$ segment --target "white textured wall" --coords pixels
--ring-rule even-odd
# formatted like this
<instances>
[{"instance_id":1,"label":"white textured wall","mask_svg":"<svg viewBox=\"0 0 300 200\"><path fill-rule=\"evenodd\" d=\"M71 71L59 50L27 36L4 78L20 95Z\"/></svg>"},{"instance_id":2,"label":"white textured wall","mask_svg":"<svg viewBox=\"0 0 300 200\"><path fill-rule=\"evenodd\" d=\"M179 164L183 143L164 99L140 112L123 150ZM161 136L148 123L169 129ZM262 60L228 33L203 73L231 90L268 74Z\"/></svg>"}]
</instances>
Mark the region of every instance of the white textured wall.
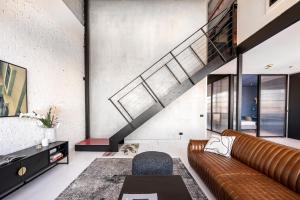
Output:
<instances>
[{"instance_id":1,"label":"white textured wall","mask_svg":"<svg viewBox=\"0 0 300 200\"><path fill-rule=\"evenodd\" d=\"M81 23L82 24L84 25L84 0L63 0L64 2L69 8Z\"/></svg>"},{"instance_id":2,"label":"white textured wall","mask_svg":"<svg viewBox=\"0 0 300 200\"><path fill-rule=\"evenodd\" d=\"M84 129L85 125L84 118L84 83L83 79L84 73L84 65L83 42L84 28L64 3L60 0L33 0L29 1L19 0L1 0L0 3L0 59L27 68L28 72L28 105L29 111L35 110L45 112L50 105L56 105L60 111L59 118L62 124L58 130L58 139L70 141L72 149L74 143L84 138ZM35 122L29 120L16 118L0 118L0 154L4 154L18 150L33 145L41 139L42 135L42 130L37 127Z\"/></svg>"},{"instance_id":3,"label":"white textured wall","mask_svg":"<svg viewBox=\"0 0 300 200\"><path fill-rule=\"evenodd\" d=\"M113 1L107 0L90 0L90 31L91 35L90 40L91 63L90 75L91 81L90 85L91 99L91 137L109 137L126 125L125 121L115 108L111 105L108 99L111 95L129 82L192 33L207 22L207 0L187 0L183 1L171 0L117 0ZM199 111L191 109L190 120L186 114L185 121L194 120L194 116L199 114ZM177 109L173 109L169 114L188 112L183 108L178 107ZM194 95L188 95L180 101L193 102ZM156 138L158 133L151 132L147 138ZM199 125L194 123L190 129L199 130ZM151 126L146 130L151 131ZM203 102L199 101L199 105ZM173 132L177 132L176 128Z\"/></svg>"},{"instance_id":4,"label":"white textured wall","mask_svg":"<svg viewBox=\"0 0 300 200\"><path fill-rule=\"evenodd\" d=\"M238 16L237 24L238 44L239 44L253 34L270 22L300 0L281 0L269 9L267 7L267 3L270 0L238 0L238 9L237 18Z\"/></svg>"},{"instance_id":5,"label":"white textured wall","mask_svg":"<svg viewBox=\"0 0 300 200\"><path fill-rule=\"evenodd\" d=\"M180 139L179 132L183 132L182 140L195 139L205 139L207 126L206 119L207 105L206 101L207 91L207 82L206 78L205 78L188 91L181 96L160 112L148 121L142 126L126 138L127 141L131 140L150 139L164 140L167 139ZM199 116L203 114L203 118Z\"/></svg>"}]
</instances>

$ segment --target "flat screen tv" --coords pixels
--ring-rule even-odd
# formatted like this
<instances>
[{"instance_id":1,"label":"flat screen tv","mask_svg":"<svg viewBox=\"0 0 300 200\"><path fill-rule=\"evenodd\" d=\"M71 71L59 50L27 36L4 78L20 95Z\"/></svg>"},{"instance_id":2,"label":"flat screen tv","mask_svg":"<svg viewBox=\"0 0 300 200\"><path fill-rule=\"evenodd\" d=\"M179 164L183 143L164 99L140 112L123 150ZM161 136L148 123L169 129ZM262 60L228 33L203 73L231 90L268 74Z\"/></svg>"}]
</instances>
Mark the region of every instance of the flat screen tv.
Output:
<instances>
[{"instance_id":1,"label":"flat screen tv","mask_svg":"<svg viewBox=\"0 0 300 200\"><path fill-rule=\"evenodd\" d=\"M10 117L19 116L20 113L28 113L27 98L27 72L25 68L0 60L0 117Z\"/></svg>"}]
</instances>

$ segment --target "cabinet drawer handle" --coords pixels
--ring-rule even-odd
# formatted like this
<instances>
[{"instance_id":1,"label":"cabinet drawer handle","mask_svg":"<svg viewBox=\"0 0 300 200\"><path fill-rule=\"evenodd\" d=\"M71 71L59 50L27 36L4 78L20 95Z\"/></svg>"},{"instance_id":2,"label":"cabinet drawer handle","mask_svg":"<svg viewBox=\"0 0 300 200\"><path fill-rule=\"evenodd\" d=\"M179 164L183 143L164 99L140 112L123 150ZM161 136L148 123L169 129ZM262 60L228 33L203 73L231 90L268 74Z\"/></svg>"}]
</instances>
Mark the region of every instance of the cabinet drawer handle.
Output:
<instances>
[{"instance_id":1,"label":"cabinet drawer handle","mask_svg":"<svg viewBox=\"0 0 300 200\"><path fill-rule=\"evenodd\" d=\"M20 176L24 176L25 175L27 170L26 167L21 167L18 171L18 175Z\"/></svg>"}]
</instances>

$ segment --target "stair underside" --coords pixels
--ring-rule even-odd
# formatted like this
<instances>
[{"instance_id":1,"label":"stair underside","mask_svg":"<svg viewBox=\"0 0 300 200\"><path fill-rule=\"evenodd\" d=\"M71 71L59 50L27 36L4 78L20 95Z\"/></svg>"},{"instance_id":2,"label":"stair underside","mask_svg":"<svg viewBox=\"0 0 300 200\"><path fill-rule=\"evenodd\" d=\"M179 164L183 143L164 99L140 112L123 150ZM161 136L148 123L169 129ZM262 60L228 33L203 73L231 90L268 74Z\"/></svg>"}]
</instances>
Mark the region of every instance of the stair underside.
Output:
<instances>
[{"instance_id":1,"label":"stair underside","mask_svg":"<svg viewBox=\"0 0 300 200\"><path fill-rule=\"evenodd\" d=\"M100 144L94 141L83 141L75 146L75 150L92 151L118 151L119 144L123 142L125 138L141 126L164 108L183 94L208 75L236 57L236 51L233 39L232 25L233 21L231 13L232 13L233 7L229 7L227 8L219 14L220 18L214 18L204 26L209 27L209 23L216 19L217 21L213 22L213 27L210 27L207 33L204 33L203 27L194 33L168 53L135 79L129 83L111 97L109 99L111 102L125 119L129 123L114 134L108 139L99 140ZM120 100L137 87L133 88L126 94L118 99L111 99L114 97L121 91L137 79L141 79L145 90L151 95L155 102L149 108L145 110L138 116L134 118L130 114L120 102ZM159 63L163 65L147 77L148 78L164 67L168 69L178 83L171 88L168 88L169 90L168 94L162 97L156 95L143 76L148 70L153 67L158 67L157 64L168 57L172 56L171 60L165 63ZM186 78L187 79L181 82L168 65L173 60L181 69ZM192 64L193 69L200 69L192 75L188 73L191 70L185 70ZM121 110L116 104L118 102L122 108ZM192 59L188 63L186 59ZM188 40L195 36L192 41ZM187 52L190 56L186 56ZM105 144L101 143L105 140ZM218 24L220 28L216 27ZM199 37L200 32L201 36Z\"/></svg>"},{"instance_id":2,"label":"stair underside","mask_svg":"<svg viewBox=\"0 0 300 200\"><path fill-rule=\"evenodd\" d=\"M157 102L135 119L129 124L120 130L109 139L112 141L112 151L118 151L118 143L139 127L149 119L151 118L163 109L163 106L159 103ZM161 98L162 103L166 106L172 102L184 93L194 86L190 80L188 79L183 82L178 86L173 88L165 97ZM218 57L216 57L216 58L203 68L201 69L197 72L191 77L192 81L196 84L208 75L217 69L221 67L225 63ZM233 59L235 57L231 57L228 61L228 62Z\"/></svg>"},{"instance_id":3,"label":"stair underside","mask_svg":"<svg viewBox=\"0 0 300 200\"><path fill-rule=\"evenodd\" d=\"M191 78L191 80L188 79L184 81L179 85L171 89L169 93L164 97L160 99L163 104L162 106L158 101L150 107L136 118L129 124L122 128L116 133L108 139L91 139L85 140L75 145L75 151L108 151L117 152L119 147L119 143L126 137L163 109L165 107L191 88L197 83L207 76L207 75L211 73L225 64L220 57L216 57L215 59L210 61L207 65L194 74ZM227 57L227 63L236 57L235 56Z\"/></svg>"}]
</instances>

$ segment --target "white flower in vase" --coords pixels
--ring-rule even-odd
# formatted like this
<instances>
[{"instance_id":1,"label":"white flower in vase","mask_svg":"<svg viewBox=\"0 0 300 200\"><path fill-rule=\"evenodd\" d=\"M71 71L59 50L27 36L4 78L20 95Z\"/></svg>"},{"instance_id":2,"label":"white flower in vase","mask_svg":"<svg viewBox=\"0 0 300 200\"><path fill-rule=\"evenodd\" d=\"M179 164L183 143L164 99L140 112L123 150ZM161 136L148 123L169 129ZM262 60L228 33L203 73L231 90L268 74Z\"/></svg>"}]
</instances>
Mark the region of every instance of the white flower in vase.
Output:
<instances>
[{"instance_id":1,"label":"white flower in vase","mask_svg":"<svg viewBox=\"0 0 300 200\"><path fill-rule=\"evenodd\" d=\"M59 126L58 119L56 116L55 111L55 106L54 109L51 107L50 108L46 115L40 115L33 111L32 113L24 113L26 114L21 113L20 116L22 118L26 118L35 119L39 121L37 123L39 127L43 128L44 135L44 139L42 141L42 145L44 146L48 146L49 141L51 143L56 141L56 128L60 127Z\"/></svg>"}]
</instances>

